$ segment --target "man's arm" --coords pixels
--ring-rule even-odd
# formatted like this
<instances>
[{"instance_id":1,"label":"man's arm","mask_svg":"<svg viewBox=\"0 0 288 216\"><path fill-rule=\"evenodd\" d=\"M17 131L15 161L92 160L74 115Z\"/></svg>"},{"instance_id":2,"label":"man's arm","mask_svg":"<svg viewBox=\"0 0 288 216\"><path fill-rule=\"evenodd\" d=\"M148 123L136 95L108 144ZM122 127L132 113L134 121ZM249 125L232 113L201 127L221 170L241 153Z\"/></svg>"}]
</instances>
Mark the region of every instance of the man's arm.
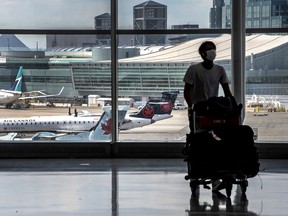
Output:
<instances>
[{"instance_id":1,"label":"man's arm","mask_svg":"<svg viewBox=\"0 0 288 216\"><path fill-rule=\"evenodd\" d=\"M228 83L224 83L222 84L221 85L223 89L224 93L224 95L227 97L232 97L232 94L230 90L229 85Z\"/></svg>"},{"instance_id":2,"label":"man's arm","mask_svg":"<svg viewBox=\"0 0 288 216\"><path fill-rule=\"evenodd\" d=\"M193 103L191 98L191 94L190 91L192 87L192 85L187 83L185 83L184 90L184 97L187 103L189 108L191 108Z\"/></svg>"}]
</instances>

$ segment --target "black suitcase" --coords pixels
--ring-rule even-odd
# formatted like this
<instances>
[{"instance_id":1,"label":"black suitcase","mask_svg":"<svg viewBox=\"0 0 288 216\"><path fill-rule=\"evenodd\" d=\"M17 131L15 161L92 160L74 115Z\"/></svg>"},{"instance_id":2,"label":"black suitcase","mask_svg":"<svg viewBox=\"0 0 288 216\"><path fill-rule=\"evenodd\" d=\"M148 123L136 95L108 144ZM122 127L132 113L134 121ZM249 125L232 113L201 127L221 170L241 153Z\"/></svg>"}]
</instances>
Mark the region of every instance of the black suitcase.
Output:
<instances>
[{"instance_id":1,"label":"black suitcase","mask_svg":"<svg viewBox=\"0 0 288 216\"><path fill-rule=\"evenodd\" d=\"M256 176L259 170L258 153L254 143L254 134L252 128L246 125L224 125L213 128L213 130L205 130L200 132L187 134L187 138L185 147L183 151L188 168L188 175L184 177L186 180L190 180L190 185L193 195L201 184L206 188L208 188L213 179L221 179L225 186L227 196L230 197L233 184L239 184L241 187L242 193L245 193L248 185L247 179Z\"/></svg>"}]
</instances>

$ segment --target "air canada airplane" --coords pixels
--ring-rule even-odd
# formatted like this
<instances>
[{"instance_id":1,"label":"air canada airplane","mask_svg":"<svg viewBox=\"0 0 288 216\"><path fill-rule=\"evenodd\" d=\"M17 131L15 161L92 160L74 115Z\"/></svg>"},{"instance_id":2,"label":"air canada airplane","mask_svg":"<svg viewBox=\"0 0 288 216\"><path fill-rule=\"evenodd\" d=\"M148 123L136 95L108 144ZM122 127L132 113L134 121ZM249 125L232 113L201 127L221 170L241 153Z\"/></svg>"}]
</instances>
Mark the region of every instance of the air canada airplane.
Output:
<instances>
[{"instance_id":1,"label":"air canada airplane","mask_svg":"<svg viewBox=\"0 0 288 216\"><path fill-rule=\"evenodd\" d=\"M124 120L122 125L120 126L120 130L126 130L144 126L149 125L156 122L157 121L173 117L173 115L171 115L172 110L178 94L179 94L179 91L173 91L169 92L162 92L162 98L159 100L149 100L146 104L138 113L134 114L127 114L127 115Z\"/></svg>"},{"instance_id":2,"label":"air canada airplane","mask_svg":"<svg viewBox=\"0 0 288 216\"><path fill-rule=\"evenodd\" d=\"M108 106L103 108L104 111L96 125L89 131L87 131L75 134L69 135L62 135L56 134L49 132L40 132L34 135L31 139L34 141L46 140L65 141L111 141L112 135L112 123L111 108L112 107ZM118 120L119 126L122 124L126 114L129 107L127 106L119 106L118 109Z\"/></svg>"},{"instance_id":3,"label":"air canada airplane","mask_svg":"<svg viewBox=\"0 0 288 216\"><path fill-rule=\"evenodd\" d=\"M83 132L91 130L97 123L100 119L100 115L88 115L87 113L82 115L76 112L74 115L60 116L38 116L19 118L4 118L0 119L0 133L8 133L12 132L17 133L46 132L69 133ZM163 92L161 100L152 100L148 101L146 105L137 113L126 115L125 118L120 126L120 130L126 130L144 126L149 125L157 121L165 119L172 117L171 112L178 93Z\"/></svg>"},{"instance_id":4,"label":"air canada airplane","mask_svg":"<svg viewBox=\"0 0 288 216\"><path fill-rule=\"evenodd\" d=\"M78 132L87 131L94 127L99 120L101 116L80 116L71 115L67 116L39 116L23 118L4 118L0 119L0 133L16 132L20 133L35 132L41 132L45 131L54 132Z\"/></svg>"}]
</instances>

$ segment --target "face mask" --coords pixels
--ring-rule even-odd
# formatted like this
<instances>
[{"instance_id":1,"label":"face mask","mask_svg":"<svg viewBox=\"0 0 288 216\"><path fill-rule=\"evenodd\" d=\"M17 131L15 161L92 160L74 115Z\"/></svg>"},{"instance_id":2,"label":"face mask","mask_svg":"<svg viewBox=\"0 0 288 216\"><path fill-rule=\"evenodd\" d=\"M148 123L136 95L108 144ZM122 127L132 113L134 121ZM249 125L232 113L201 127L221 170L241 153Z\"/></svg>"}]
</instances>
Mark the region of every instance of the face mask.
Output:
<instances>
[{"instance_id":1,"label":"face mask","mask_svg":"<svg viewBox=\"0 0 288 216\"><path fill-rule=\"evenodd\" d=\"M211 50L206 51L206 59L210 61L213 61L215 59L216 55L216 50L215 49L211 49Z\"/></svg>"}]
</instances>

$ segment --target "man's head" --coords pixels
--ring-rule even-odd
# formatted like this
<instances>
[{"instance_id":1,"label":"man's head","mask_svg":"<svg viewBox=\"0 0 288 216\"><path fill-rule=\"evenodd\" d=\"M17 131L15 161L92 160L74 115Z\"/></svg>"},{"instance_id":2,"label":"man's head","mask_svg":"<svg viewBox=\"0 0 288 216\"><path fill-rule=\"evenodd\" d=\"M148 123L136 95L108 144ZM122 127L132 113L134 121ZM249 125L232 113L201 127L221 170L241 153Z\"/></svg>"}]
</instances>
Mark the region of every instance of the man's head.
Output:
<instances>
[{"instance_id":1,"label":"man's head","mask_svg":"<svg viewBox=\"0 0 288 216\"><path fill-rule=\"evenodd\" d=\"M211 62L213 62L216 56L216 45L211 41L206 41L202 43L199 48L198 51L203 60L213 61Z\"/></svg>"}]
</instances>

